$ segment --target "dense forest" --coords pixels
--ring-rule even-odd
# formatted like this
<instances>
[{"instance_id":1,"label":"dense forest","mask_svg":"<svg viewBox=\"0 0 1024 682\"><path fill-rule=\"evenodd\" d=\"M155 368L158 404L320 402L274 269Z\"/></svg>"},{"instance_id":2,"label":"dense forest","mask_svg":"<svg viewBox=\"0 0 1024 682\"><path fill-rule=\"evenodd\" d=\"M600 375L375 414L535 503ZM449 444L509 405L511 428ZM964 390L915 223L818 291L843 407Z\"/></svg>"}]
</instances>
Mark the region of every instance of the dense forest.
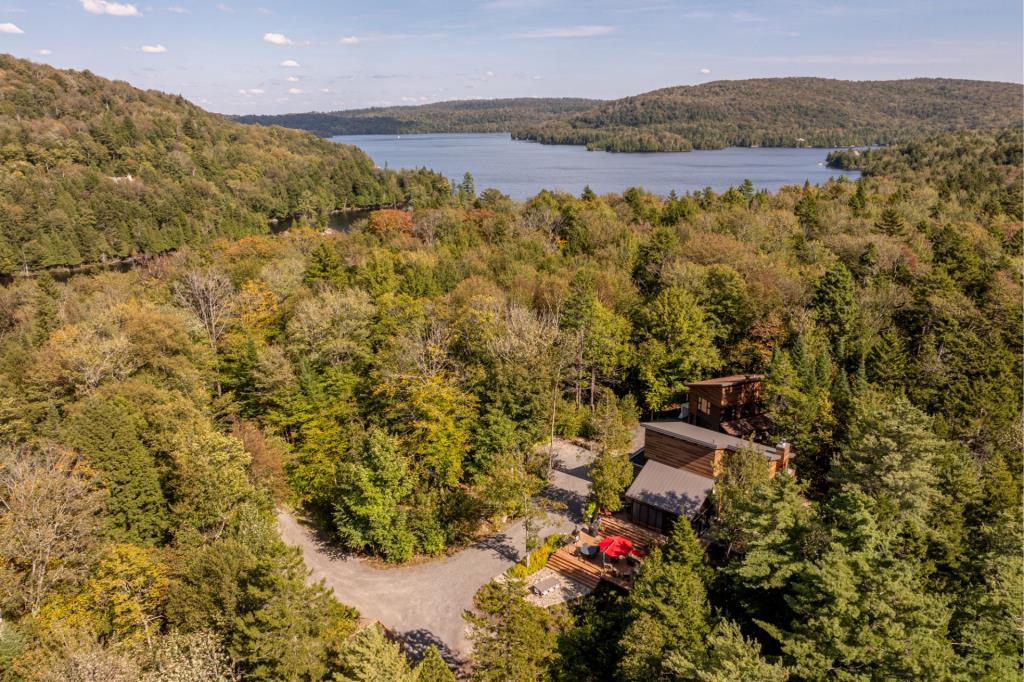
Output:
<instances>
[{"instance_id":1,"label":"dense forest","mask_svg":"<svg viewBox=\"0 0 1024 682\"><path fill-rule=\"evenodd\" d=\"M467 621L474 642L473 679L486 680L1008 680L1021 675L1021 408L1021 130L928 138L868 154L863 179L763 192L747 183L727 191L657 197L637 188L606 196L541 193L522 204L465 182L454 192L414 197L411 210L380 209L345 234L299 229L185 247L127 272L18 278L0 292L0 680L445 680L452 676L433 648L415 668L378 627L357 629L357 614L307 579L302 559L277 538L274 504L307 509L338 546L397 563L440 554L538 509L548 457L535 446L554 433L595 443L594 496L610 507L628 483L624 434L639 416L678 403L689 382L716 373L765 371L774 437L794 443L798 475L769 478L740 453L724 464L702 545L686 522L649 557L629 595L603 589L567 607L533 607L516 579L484 586Z\"/></svg>"},{"instance_id":2,"label":"dense forest","mask_svg":"<svg viewBox=\"0 0 1024 682\"><path fill-rule=\"evenodd\" d=\"M237 121L250 124L277 125L309 131L323 137L342 135L491 132L507 132L518 126L538 124L552 117L584 112L599 104L599 100L576 98L511 98L507 99L460 100L417 105L384 107L326 112L315 112L274 115L248 115L234 117Z\"/></svg>"},{"instance_id":3,"label":"dense forest","mask_svg":"<svg viewBox=\"0 0 1024 682\"><path fill-rule=\"evenodd\" d=\"M294 216L313 217L346 207L400 203L438 180L430 174L407 172L400 174L378 172L370 158L356 148L333 144L293 130L244 126L206 112L176 96L133 88L126 83L109 81L85 72L63 71L0 54L0 273L60 265L74 265L167 251L186 244L198 245L217 237L235 237L268 231L268 221Z\"/></svg>"},{"instance_id":4,"label":"dense forest","mask_svg":"<svg viewBox=\"0 0 1024 682\"><path fill-rule=\"evenodd\" d=\"M804 146L823 147L889 144L943 131L1019 125L1023 96L1018 84L946 79L920 79L885 81L848 81L818 78L776 78L733 81L718 81L700 85L668 88L604 103L587 112L550 121L538 126L525 125L514 131L514 137L549 143L587 144L588 148L622 152L669 151L722 148L728 146Z\"/></svg>"},{"instance_id":5,"label":"dense forest","mask_svg":"<svg viewBox=\"0 0 1024 682\"><path fill-rule=\"evenodd\" d=\"M512 131L514 138L550 144L586 145L588 149L622 152L690 151L694 149L717 149L729 146L820 147L886 145L946 131L1019 126L1024 97L1018 84L946 79L922 79L883 81L851 81L817 78L771 78L712 82L699 85L668 88L611 101L539 99L461 101L405 107L317 113L238 117L242 121L295 127L321 135Z\"/></svg>"}]
</instances>

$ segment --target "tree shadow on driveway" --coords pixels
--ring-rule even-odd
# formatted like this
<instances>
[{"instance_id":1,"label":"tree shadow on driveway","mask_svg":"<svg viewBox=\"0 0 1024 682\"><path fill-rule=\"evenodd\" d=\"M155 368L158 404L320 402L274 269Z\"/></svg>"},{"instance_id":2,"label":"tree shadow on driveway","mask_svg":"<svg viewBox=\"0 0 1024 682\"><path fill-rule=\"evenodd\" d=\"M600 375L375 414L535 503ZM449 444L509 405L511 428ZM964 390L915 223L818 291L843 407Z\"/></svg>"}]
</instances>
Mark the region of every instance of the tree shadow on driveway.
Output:
<instances>
[{"instance_id":1,"label":"tree shadow on driveway","mask_svg":"<svg viewBox=\"0 0 1024 682\"><path fill-rule=\"evenodd\" d=\"M436 648L441 656L449 666L458 669L465 665L466 661L455 652L430 630L422 628L394 634L395 638L400 642L408 658L414 663L421 659L432 644Z\"/></svg>"}]
</instances>

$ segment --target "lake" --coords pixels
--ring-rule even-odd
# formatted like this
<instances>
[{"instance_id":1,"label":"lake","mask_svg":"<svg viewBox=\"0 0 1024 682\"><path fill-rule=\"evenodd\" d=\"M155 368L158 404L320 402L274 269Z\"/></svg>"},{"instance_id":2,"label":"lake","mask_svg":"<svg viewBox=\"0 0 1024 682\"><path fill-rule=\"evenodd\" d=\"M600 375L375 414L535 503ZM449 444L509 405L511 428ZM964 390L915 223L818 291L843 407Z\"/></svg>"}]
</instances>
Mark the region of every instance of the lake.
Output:
<instances>
[{"instance_id":1,"label":"lake","mask_svg":"<svg viewBox=\"0 0 1024 682\"><path fill-rule=\"evenodd\" d=\"M709 186L718 191L723 191L749 178L757 188L773 191L786 184L822 183L841 174L855 180L860 173L829 169L823 164L829 149L783 148L734 148L676 153L625 153L591 152L582 146L549 145L513 140L509 134L484 134L353 135L332 137L333 141L358 146L370 155L378 166L392 169L428 167L458 182L466 171L472 172L477 192L492 186L518 200L526 199L543 189L560 189L578 195L587 184L597 193L621 192L633 185L662 195L700 190Z\"/></svg>"}]
</instances>

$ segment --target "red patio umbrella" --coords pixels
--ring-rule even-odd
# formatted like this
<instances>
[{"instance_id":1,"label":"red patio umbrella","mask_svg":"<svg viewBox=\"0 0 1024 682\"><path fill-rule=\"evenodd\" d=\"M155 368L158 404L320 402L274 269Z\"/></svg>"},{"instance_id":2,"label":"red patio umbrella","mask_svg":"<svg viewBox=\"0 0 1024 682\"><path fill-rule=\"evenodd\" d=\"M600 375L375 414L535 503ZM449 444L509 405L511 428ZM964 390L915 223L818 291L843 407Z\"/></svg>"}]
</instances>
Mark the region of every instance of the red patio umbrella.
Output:
<instances>
[{"instance_id":1,"label":"red patio umbrella","mask_svg":"<svg viewBox=\"0 0 1024 682\"><path fill-rule=\"evenodd\" d=\"M630 553L634 548L633 543L625 537L615 535L605 537L599 544L600 551L610 558L616 558L624 556Z\"/></svg>"}]
</instances>

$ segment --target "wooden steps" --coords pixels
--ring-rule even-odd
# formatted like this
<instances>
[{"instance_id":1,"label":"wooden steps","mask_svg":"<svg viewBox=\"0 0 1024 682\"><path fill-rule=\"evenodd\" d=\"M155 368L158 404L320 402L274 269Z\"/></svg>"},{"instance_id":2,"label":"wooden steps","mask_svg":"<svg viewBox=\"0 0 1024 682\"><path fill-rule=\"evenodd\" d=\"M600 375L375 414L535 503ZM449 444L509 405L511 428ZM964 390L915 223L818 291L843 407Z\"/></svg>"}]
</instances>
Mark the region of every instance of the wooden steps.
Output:
<instances>
[{"instance_id":1,"label":"wooden steps","mask_svg":"<svg viewBox=\"0 0 1024 682\"><path fill-rule=\"evenodd\" d=\"M639 549L646 551L651 545L663 543L667 538L666 536L612 516L601 518L599 534L603 536L617 535L627 538Z\"/></svg>"},{"instance_id":2,"label":"wooden steps","mask_svg":"<svg viewBox=\"0 0 1024 682\"><path fill-rule=\"evenodd\" d=\"M572 554L568 548L561 548L551 555L547 563L547 567L591 589L595 588L603 580L600 568Z\"/></svg>"}]
</instances>

